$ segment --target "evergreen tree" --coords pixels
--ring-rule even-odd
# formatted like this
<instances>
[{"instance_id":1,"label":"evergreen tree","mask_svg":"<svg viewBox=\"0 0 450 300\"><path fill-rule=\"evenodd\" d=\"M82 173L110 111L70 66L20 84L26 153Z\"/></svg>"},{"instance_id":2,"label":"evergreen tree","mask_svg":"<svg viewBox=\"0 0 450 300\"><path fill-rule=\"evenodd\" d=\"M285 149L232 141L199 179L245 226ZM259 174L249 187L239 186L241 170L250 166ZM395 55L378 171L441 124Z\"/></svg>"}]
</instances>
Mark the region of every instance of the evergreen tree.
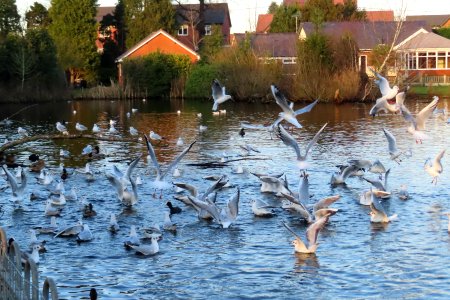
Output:
<instances>
[{"instance_id":1,"label":"evergreen tree","mask_svg":"<svg viewBox=\"0 0 450 300\"><path fill-rule=\"evenodd\" d=\"M296 32L296 20L295 15L299 14L300 10L299 6L295 5L291 5L287 6L281 4L277 9L274 15L273 20L270 26L270 32Z\"/></svg>"},{"instance_id":2,"label":"evergreen tree","mask_svg":"<svg viewBox=\"0 0 450 300\"><path fill-rule=\"evenodd\" d=\"M48 14L48 10L41 4L37 2L34 2L34 3L26 13L25 16L26 23L27 25L27 29L34 28L46 27L49 25L50 21Z\"/></svg>"},{"instance_id":3,"label":"evergreen tree","mask_svg":"<svg viewBox=\"0 0 450 300\"><path fill-rule=\"evenodd\" d=\"M173 34L175 30L175 11L170 1L171 0L124 0L125 8L126 40L126 45L128 48L133 46L148 35L156 30L163 29Z\"/></svg>"},{"instance_id":4,"label":"evergreen tree","mask_svg":"<svg viewBox=\"0 0 450 300\"><path fill-rule=\"evenodd\" d=\"M266 13L271 14L275 14L279 6L276 2L273 2L269 5L268 12Z\"/></svg>"},{"instance_id":5,"label":"evergreen tree","mask_svg":"<svg viewBox=\"0 0 450 300\"><path fill-rule=\"evenodd\" d=\"M69 71L70 75L70 82L73 83L77 80L84 79L92 83L96 81L96 75L99 62L99 56L96 50L95 42L97 34L97 26L95 21L96 9L96 0L80 0L76 1L58 0L52 0L49 12L52 21L49 27L49 31L57 47L58 61L62 68Z\"/></svg>"},{"instance_id":6,"label":"evergreen tree","mask_svg":"<svg viewBox=\"0 0 450 300\"><path fill-rule=\"evenodd\" d=\"M20 25L20 17L18 13L16 3L15 5L15 0L1 0L0 3L0 41L6 38L7 34L11 32L19 31Z\"/></svg>"},{"instance_id":7,"label":"evergreen tree","mask_svg":"<svg viewBox=\"0 0 450 300\"><path fill-rule=\"evenodd\" d=\"M125 9L124 0L119 0L116 6L113 14L115 22L115 24L114 24L117 29L117 36L116 36L119 53L120 54L124 52L125 52L126 29L124 24L125 20Z\"/></svg>"}]
</instances>

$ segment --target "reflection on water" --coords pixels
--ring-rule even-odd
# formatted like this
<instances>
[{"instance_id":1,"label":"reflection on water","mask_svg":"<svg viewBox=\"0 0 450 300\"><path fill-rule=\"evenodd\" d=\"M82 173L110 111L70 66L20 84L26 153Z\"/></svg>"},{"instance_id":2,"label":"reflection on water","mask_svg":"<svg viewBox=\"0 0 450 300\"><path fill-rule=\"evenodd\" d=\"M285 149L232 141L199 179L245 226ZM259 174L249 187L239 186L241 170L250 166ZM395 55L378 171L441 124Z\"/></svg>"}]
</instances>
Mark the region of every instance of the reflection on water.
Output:
<instances>
[{"instance_id":1,"label":"reflection on water","mask_svg":"<svg viewBox=\"0 0 450 300\"><path fill-rule=\"evenodd\" d=\"M93 204L98 216L82 220L88 223L95 237L92 242L78 245L73 238L38 237L48 240L48 252L41 255L40 274L56 278L61 298L78 299L88 296L91 287L96 287L102 299L197 298L299 298L299 293L306 298L365 298L374 297L401 298L450 298L450 268L448 263L450 239L446 229L448 220L442 213L450 210L449 158L443 157L443 171L436 186L430 184L431 178L423 170L424 161L449 145L450 130L444 119L433 117L427 123L429 139L418 145L406 131L406 124L401 116L382 116L372 119L368 115L371 104L319 105L310 113L298 117L304 127L293 133L302 148L325 122L329 123L312 152L310 175L311 203L329 195L340 194L342 198L332 206L339 210L319 236L319 245L316 255L293 254L292 236L280 223L286 221L301 237L305 236L306 226L299 216L277 209L275 218L268 219L254 218L249 200L259 197L270 204L279 207L281 203L275 196L260 193L258 179L249 173L286 173L290 188L296 192L298 185L298 172L294 168L294 152L267 132L247 130L244 138L238 134L241 120L257 124L270 123L281 110L274 104L247 104L230 102L223 105L227 113L215 116L211 112L212 102L180 101L156 102L149 100L132 102L102 101L41 104L18 115L10 127L1 126L0 140L17 138L17 127L22 126L32 134L56 133L55 122L66 120L70 131L74 132L75 123L79 122L90 128L97 123L106 135L110 118L117 121L118 135L129 136L128 130L131 125L144 134L152 130L166 138L153 146L162 166L171 160L184 148L175 146L178 138L182 137L186 145L196 139L196 144L180 165L184 175L179 178L167 177L168 181L186 181L203 191L212 183L202 178L207 175L228 174L231 183L242 188L238 221L227 231L213 223L199 220L194 211L177 202L184 211L171 219L178 225L177 235L165 233L160 245L161 252L152 257L144 258L124 249L123 244L131 225L141 228L157 223L162 224L166 200L173 200L174 190L164 191L161 199L155 197L151 182L156 176L144 157L134 172L144 178L144 184L138 188L139 203L131 209L124 209L103 173L112 171L113 164L123 171L132 158L146 150L144 142L122 142L94 141L85 139L38 141L21 146L17 159L22 163L32 151L44 155L49 168L59 177L58 165L62 162L70 170L83 167L88 159L79 155L86 144L98 145L110 155L105 159L90 162L96 177L95 182L87 183L82 174L73 173L66 184L66 191L77 186L80 197ZM331 187L328 183L337 165L356 158L379 159L390 169L389 187L398 191L401 185L407 185L410 198L406 201L398 199L395 194L383 203L388 215L399 214L399 218L388 225L369 224L369 208L359 205L359 194L370 187L362 178L349 178L347 187ZM25 248L28 244L28 228L49 223L49 218L44 216L44 200L26 201L22 210L13 210L9 201L11 195L9 189L0 194L0 203L4 211L0 224ZM248 143L259 149L264 160L240 160L221 168L199 168L188 164L220 160L224 152L236 156L242 152L239 146ZM383 127L387 128L397 137L398 149L403 150L411 148L413 155L399 165L389 159ZM57 223L69 225L78 221L81 216L78 202L68 201ZM107 229L111 212L116 214L121 230L113 236ZM28 193L35 189L45 192L46 188L37 184L36 174L27 173L29 180ZM426 105L426 100L416 101L407 99L407 105L414 114ZM222 207L235 189L222 189L218 196L218 205ZM0 108L0 119L16 112L21 106L7 105ZM58 153L61 148L71 151L70 158L60 159ZM240 164L247 171L243 174L234 174L230 171ZM447 109L448 101L443 100L438 107ZM199 132L199 125L209 126L205 132ZM126 118L132 108L139 111ZM1 177L0 187L8 184Z\"/></svg>"}]
</instances>

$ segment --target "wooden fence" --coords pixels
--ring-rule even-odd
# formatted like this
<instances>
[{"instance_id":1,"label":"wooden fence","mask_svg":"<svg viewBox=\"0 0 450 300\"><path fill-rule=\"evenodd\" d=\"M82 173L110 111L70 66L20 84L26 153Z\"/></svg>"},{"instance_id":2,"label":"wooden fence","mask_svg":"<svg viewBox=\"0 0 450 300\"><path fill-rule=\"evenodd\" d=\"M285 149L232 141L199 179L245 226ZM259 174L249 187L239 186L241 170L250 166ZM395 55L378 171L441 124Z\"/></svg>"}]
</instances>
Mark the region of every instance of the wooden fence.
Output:
<instances>
[{"instance_id":1,"label":"wooden fence","mask_svg":"<svg viewBox=\"0 0 450 300\"><path fill-rule=\"evenodd\" d=\"M33 260L25 259L25 263L22 263L22 253L19 246L16 242L8 243L7 235L3 228L0 227L0 298L6 300L37 300L41 299L48 300L48 299L57 300L58 296L57 288L55 283L50 277L45 279L41 294L39 287L38 269L36 264Z\"/></svg>"}]
</instances>

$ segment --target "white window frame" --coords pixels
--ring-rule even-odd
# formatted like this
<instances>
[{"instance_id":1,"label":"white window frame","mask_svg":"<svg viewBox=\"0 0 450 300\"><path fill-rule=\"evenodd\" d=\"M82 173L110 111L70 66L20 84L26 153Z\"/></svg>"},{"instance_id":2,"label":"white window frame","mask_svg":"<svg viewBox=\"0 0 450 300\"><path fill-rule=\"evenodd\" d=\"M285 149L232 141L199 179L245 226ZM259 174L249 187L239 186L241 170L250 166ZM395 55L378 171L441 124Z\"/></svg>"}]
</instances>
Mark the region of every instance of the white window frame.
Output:
<instances>
[{"instance_id":1,"label":"white window frame","mask_svg":"<svg viewBox=\"0 0 450 300\"><path fill-rule=\"evenodd\" d=\"M406 70L446 70L450 69L450 51L442 50L422 50L418 51L409 51L404 54L404 60L403 65ZM422 60L425 60L425 67L421 67L419 64L419 53ZM444 67L438 67L439 63L439 58L444 59ZM435 62L434 66L429 66L429 58L433 58ZM438 55L444 53L446 55ZM433 52L435 54L429 54Z\"/></svg>"},{"instance_id":2,"label":"white window frame","mask_svg":"<svg viewBox=\"0 0 450 300\"><path fill-rule=\"evenodd\" d=\"M181 25L178 30L178 36L188 36L189 34L189 26L187 25Z\"/></svg>"},{"instance_id":3,"label":"white window frame","mask_svg":"<svg viewBox=\"0 0 450 300\"><path fill-rule=\"evenodd\" d=\"M212 25L208 24L209 25L205 25L205 35L212 35Z\"/></svg>"}]
</instances>

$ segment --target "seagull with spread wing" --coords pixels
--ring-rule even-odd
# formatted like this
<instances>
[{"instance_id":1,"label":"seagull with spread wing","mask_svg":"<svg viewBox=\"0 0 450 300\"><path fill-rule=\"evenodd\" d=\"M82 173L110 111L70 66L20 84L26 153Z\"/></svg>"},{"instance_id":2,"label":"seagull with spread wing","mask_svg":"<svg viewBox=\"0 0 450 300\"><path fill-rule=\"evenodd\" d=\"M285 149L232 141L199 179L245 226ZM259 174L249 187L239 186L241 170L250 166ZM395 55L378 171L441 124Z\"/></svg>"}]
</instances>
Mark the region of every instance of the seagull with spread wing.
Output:
<instances>
[{"instance_id":1,"label":"seagull with spread wing","mask_svg":"<svg viewBox=\"0 0 450 300\"><path fill-rule=\"evenodd\" d=\"M401 112L405 120L411 123L411 127L408 127L408 131L415 137L417 143L422 143L422 140L427 136L422 132L425 128L425 123L429 117L430 117L437 106L440 97L434 96L432 101L424 108L414 117L406 107L404 106L401 107Z\"/></svg>"},{"instance_id":2,"label":"seagull with spread wing","mask_svg":"<svg viewBox=\"0 0 450 300\"><path fill-rule=\"evenodd\" d=\"M298 110L294 111L293 108L294 103L288 101L286 97L280 92L277 86L271 84L271 90L276 102L281 108L284 111L280 113L278 118L272 126L277 126L283 119L290 123L298 128L303 128L296 118L298 114L299 115L308 112L310 112L313 107L317 104L318 100L317 100L310 104Z\"/></svg>"},{"instance_id":3,"label":"seagull with spread wing","mask_svg":"<svg viewBox=\"0 0 450 300\"><path fill-rule=\"evenodd\" d=\"M165 187L169 188L172 186L169 184L165 185L160 183L164 183L164 179L166 175L170 173L170 172L181 160L190 150L192 147L196 142L196 141L193 142L187 147L169 164L164 172L161 169L159 164L153 147L149 141L148 137L144 134L148 151L150 158L152 161L157 173L155 181L160 188L165 188Z\"/></svg>"},{"instance_id":4,"label":"seagull with spread wing","mask_svg":"<svg viewBox=\"0 0 450 300\"><path fill-rule=\"evenodd\" d=\"M283 226L291 233L293 234L296 239L292 242L295 252L306 254L315 254L318 246L318 242L317 241L319 232L323 229L328 220L329 216L325 216L320 218L310 225L308 227L306 231L306 236L308 243L308 245L305 244L300 236L290 227L286 223L282 222Z\"/></svg>"},{"instance_id":5,"label":"seagull with spread wing","mask_svg":"<svg viewBox=\"0 0 450 300\"><path fill-rule=\"evenodd\" d=\"M214 102L212 110L217 111L219 104L221 104L230 99L231 99L231 96L226 94L225 87L221 85L219 81L216 79L214 79L212 85L212 95Z\"/></svg>"},{"instance_id":6,"label":"seagull with spread wing","mask_svg":"<svg viewBox=\"0 0 450 300\"><path fill-rule=\"evenodd\" d=\"M278 125L277 135L281 139L284 144L293 148L296 153L298 165L301 170L305 170L306 169L308 165L306 162L307 156L313 145L316 144L317 140L318 140L319 136L327 125L327 123L325 123L322 127L315 135L313 138L308 144L305 150L305 154L301 155L300 147L299 146L297 142L282 126Z\"/></svg>"}]
</instances>

